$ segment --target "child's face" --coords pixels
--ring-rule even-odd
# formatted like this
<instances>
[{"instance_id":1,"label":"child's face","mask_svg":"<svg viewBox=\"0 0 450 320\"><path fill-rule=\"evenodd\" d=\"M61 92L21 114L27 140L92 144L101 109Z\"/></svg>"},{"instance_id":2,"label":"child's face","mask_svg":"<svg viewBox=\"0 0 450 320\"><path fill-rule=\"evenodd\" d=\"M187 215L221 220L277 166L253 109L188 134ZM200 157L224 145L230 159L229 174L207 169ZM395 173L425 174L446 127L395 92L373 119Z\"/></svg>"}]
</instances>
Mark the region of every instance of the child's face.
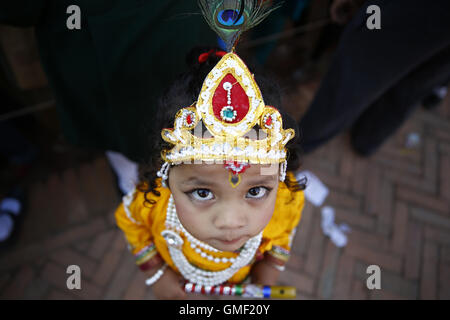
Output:
<instances>
[{"instance_id":1,"label":"child's face","mask_svg":"<svg viewBox=\"0 0 450 320\"><path fill-rule=\"evenodd\" d=\"M223 165L219 164L210 165L206 164L185 164L172 167L169 173L169 183L176 207L179 219L185 228L196 238L222 251L234 251L240 248L250 238L262 231L271 219L274 209L278 186L278 170L272 170L270 175L261 175L261 168L270 166L253 165L241 174L241 182L236 188L232 188L229 179L229 171L225 169Z\"/></svg>"}]
</instances>

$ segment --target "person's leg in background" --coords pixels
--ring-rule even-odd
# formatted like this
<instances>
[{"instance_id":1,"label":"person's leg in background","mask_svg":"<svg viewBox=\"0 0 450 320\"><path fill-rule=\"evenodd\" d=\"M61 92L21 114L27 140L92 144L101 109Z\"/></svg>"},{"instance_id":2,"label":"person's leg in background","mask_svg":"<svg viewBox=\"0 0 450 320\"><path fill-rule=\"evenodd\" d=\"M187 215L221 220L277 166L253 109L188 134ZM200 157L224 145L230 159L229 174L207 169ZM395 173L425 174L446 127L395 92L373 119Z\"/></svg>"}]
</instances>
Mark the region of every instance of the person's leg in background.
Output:
<instances>
[{"instance_id":1,"label":"person's leg in background","mask_svg":"<svg viewBox=\"0 0 450 320\"><path fill-rule=\"evenodd\" d=\"M399 0L395 1L379 0L373 0L365 4L346 27L342 35L333 60L310 107L300 122L300 128L303 133L303 148L305 153L310 152L351 126L364 112L384 95L396 86L400 81L414 70L450 45L450 38L444 30L450 30L450 2L441 0L425 3L418 0ZM381 10L381 30L369 30L366 26L366 21L369 16L366 12L368 5L378 5Z\"/></svg>"},{"instance_id":2,"label":"person's leg in background","mask_svg":"<svg viewBox=\"0 0 450 320\"><path fill-rule=\"evenodd\" d=\"M422 100L431 93L433 89L449 82L450 78L450 46L413 71L372 105L360 116L351 130L351 142L355 150L360 154L364 156L368 156L374 153L390 135L394 133L416 108Z\"/></svg>"}]
</instances>

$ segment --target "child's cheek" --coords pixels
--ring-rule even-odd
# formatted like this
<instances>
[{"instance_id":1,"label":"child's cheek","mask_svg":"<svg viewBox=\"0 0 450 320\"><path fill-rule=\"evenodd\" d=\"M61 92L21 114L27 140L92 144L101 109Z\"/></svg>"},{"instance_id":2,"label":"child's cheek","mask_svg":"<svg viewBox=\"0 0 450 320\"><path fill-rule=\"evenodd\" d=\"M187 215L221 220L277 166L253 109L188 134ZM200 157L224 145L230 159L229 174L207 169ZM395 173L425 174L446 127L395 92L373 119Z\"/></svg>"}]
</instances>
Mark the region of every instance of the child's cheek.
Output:
<instances>
[{"instance_id":1,"label":"child's cheek","mask_svg":"<svg viewBox=\"0 0 450 320\"><path fill-rule=\"evenodd\" d=\"M273 210L270 210L270 207L268 210L264 210L264 212L261 212L262 217L259 220L261 224L260 228L264 229L270 221L273 215Z\"/></svg>"},{"instance_id":2,"label":"child's cheek","mask_svg":"<svg viewBox=\"0 0 450 320\"><path fill-rule=\"evenodd\" d=\"M275 209L276 195L275 193L275 197L271 198L271 200L269 204L262 210L259 213L258 211L259 217L257 224L258 222L258 228L261 230L265 228L267 226L271 219L273 215Z\"/></svg>"},{"instance_id":3,"label":"child's cheek","mask_svg":"<svg viewBox=\"0 0 450 320\"><path fill-rule=\"evenodd\" d=\"M199 225L200 225L200 218L198 214L197 212L197 214L192 206L183 199L182 201L175 201L178 216L180 221L186 229L189 232L194 235L195 234L199 233L200 230L197 230Z\"/></svg>"}]
</instances>

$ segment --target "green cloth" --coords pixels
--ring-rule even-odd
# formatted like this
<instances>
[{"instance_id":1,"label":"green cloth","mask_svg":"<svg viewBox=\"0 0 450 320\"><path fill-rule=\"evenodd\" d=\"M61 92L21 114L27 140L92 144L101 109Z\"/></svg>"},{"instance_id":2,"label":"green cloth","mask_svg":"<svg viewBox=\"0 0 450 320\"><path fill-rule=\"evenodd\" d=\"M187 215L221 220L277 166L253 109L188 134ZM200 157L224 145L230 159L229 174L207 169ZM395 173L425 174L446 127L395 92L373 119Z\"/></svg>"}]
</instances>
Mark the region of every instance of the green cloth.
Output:
<instances>
[{"instance_id":1,"label":"green cloth","mask_svg":"<svg viewBox=\"0 0 450 320\"><path fill-rule=\"evenodd\" d=\"M215 36L201 15L196 1L175 0L15 0L0 2L0 23L22 26L35 26L42 62L55 95L64 133L70 142L81 146L121 152L130 158L139 161L147 157L149 141L145 132L153 123L157 99L178 74L186 70L185 57L191 48L197 45L215 45ZM81 10L81 30L69 30L66 26L67 19L70 15L65 12L70 5L78 5Z\"/></svg>"}]
</instances>

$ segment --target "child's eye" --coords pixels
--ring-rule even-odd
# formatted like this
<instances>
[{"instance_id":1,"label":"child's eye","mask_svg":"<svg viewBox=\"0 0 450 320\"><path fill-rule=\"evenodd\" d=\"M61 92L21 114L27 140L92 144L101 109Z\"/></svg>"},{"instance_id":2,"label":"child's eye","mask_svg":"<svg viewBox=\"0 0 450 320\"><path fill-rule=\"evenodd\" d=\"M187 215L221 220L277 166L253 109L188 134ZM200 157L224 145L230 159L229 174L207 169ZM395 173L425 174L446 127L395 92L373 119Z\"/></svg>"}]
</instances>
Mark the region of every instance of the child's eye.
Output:
<instances>
[{"instance_id":1,"label":"child's eye","mask_svg":"<svg viewBox=\"0 0 450 320\"><path fill-rule=\"evenodd\" d=\"M204 201L213 199L213 194L210 190L206 189L197 189L189 193L194 199L200 201Z\"/></svg>"},{"instance_id":2,"label":"child's eye","mask_svg":"<svg viewBox=\"0 0 450 320\"><path fill-rule=\"evenodd\" d=\"M255 199L259 199L265 196L269 191L269 189L265 187L254 187L250 189L249 190L246 197L249 198Z\"/></svg>"}]
</instances>

